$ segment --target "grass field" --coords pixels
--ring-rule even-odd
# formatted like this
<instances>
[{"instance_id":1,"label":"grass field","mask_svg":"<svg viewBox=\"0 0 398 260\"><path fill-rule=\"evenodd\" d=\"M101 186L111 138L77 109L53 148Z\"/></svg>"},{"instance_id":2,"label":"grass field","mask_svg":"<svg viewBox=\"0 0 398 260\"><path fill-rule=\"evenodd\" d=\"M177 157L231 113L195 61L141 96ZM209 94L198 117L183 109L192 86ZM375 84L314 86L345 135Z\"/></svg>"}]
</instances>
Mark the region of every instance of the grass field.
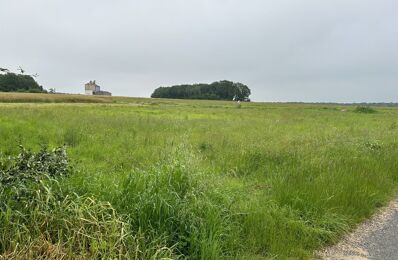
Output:
<instances>
[{"instance_id":1,"label":"grass field","mask_svg":"<svg viewBox=\"0 0 398 260\"><path fill-rule=\"evenodd\" d=\"M20 152L19 144L37 151L44 145L55 147L66 145L70 162L73 167L71 174L46 184L45 195L33 195L43 203L29 209L17 210L11 201L2 204L0 216L0 256L71 256L85 258L187 258L195 259L244 258L311 258L316 249L334 242L394 196L398 179L398 109L378 107L374 113L363 112L350 106L244 103L240 106L232 102L114 98L106 98L98 104L84 104L82 99L73 103L0 103L0 151L3 159ZM28 102L33 100L7 97L8 102Z\"/></svg>"}]
</instances>

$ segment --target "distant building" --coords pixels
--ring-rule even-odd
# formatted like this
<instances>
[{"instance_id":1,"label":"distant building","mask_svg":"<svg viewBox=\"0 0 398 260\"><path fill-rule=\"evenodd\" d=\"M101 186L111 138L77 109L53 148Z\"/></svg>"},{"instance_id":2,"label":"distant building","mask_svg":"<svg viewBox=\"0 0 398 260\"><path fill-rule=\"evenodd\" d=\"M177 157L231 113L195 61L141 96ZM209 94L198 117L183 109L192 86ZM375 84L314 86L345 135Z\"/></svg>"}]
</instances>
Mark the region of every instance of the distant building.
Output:
<instances>
[{"instance_id":1,"label":"distant building","mask_svg":"<svg viewBox=\"0 0 398 260\"><path fill-rule=\"evenodd\" d=\"M100 86L96 84L95 80L93 81L89 81L89 83L86 83L85 86L85 94L88 95L97 95L110 96L113 94L109 93L111 92L105 91L100 90Z\"/></svg>"}]
</instances>

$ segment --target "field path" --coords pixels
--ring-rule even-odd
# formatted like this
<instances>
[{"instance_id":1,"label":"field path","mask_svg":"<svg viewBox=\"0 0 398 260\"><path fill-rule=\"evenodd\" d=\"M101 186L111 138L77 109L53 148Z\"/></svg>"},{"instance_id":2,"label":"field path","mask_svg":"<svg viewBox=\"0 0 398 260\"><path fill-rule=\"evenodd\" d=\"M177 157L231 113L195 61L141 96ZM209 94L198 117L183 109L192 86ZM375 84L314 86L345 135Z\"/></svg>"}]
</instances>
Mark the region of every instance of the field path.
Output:
<instances>
[{"instance_id":1,"label":"field path","mask_svg":"<svg viewBox=\"0 0 398 260\"><path fill-rule=\"evenodd\" d=\"M391 259L398 260L398 199L395 199L382 211L369 220L360 225L354 232L346 236L342 241L320 253L321 258L326 259L381 259L386 260Z\"/></svg>"}]
</instances>

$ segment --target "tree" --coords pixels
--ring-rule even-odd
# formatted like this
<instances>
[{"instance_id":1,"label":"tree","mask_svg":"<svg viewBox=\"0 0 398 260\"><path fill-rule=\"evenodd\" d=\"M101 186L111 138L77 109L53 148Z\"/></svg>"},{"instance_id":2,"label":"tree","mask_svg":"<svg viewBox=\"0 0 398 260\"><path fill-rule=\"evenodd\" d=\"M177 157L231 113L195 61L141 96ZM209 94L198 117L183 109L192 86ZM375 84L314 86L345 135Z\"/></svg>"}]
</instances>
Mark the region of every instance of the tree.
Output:
<instances>
[{"instance_id":1,"label":"tree","mask_svg":"<svg viewBox=\"0 0 398 260\"><path fill-rule=\"evenodd\" d=\"M153 98L163 98L186 99L200 99L219 100L223 100L250 101L249 97L251 93L250 89L245 85L241 83L236 83L226 80L215 82L209 84L202 84L184 85L177 85L169 87L160 87L154 90L151 96Z\"/></svg>"},{"instance_id":2,"label":"tree","mask_svg":"<svg viewBox=\"0 0 398 260\"><path fill-rule=\"evenodd\" d=\"M24 74L25 71L19 66L20 74L10 72L9 70L4 68L0 68L0 92L34 92L38 93L47 92L36 82L34 78L37 74L33 75Z\"/></svg>"}]
</instances>

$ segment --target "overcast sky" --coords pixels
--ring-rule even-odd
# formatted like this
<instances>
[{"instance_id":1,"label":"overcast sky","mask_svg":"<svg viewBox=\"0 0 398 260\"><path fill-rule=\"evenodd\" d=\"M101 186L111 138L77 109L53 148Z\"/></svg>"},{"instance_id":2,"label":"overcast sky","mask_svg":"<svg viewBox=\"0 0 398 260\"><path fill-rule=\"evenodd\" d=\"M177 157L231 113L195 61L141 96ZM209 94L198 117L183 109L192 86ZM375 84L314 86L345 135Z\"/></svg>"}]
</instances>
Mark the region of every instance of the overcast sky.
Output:
<instances>
[{"instance_id":1,"label":"overcast sky","mask_svg":"<svg viewBox=\"0 0 398 260\"><path fill-rule=\"evenodd\" d=\"M352 102L369 101L398 102L398 1L392 0L185 0L0 0L0 66L15 70L21 65L28 73L39 73L38 82L46 88L55 88L59 92L84 93L84 83L95 79L102 88L111 92L115 95L148 97L159 86L188 83L207 83L225 79L244 83L251 88L253 101L319 101Z\"/></svg>"}]
</instances>

